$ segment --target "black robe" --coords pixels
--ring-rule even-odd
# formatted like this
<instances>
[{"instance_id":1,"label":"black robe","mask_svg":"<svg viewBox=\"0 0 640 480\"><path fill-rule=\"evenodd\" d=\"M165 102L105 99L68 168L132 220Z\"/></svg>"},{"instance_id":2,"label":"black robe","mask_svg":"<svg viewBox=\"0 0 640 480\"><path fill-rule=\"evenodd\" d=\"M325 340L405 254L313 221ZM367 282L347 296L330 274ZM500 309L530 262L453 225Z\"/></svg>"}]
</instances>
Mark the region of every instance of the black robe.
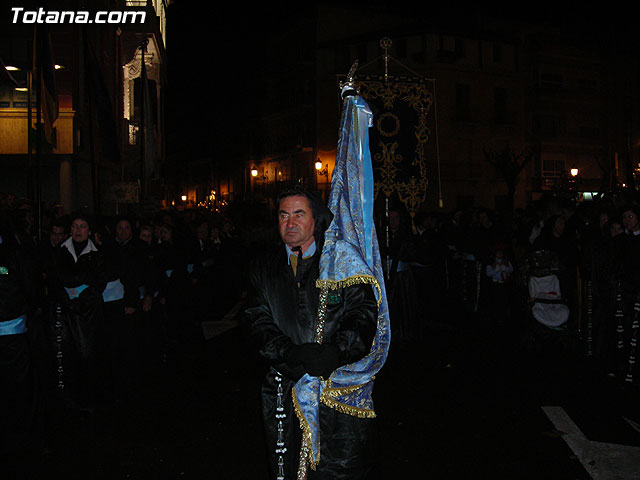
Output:
<instances>
[{"instance_id":1,"label":"black robe","mask_svg":"<svg viewBox=\"0 0 640 480\"><path fill-rule=\"evenodd\" d=\"M298 465L301 431L293 406L291 394L293 386L305 372L303 366L287 364L287 357L294 345L313 342L319 290L314 286L318 275L320 252L308 259L299 261L296 278L287 262L285 246L281 244L257 260L252 266L250 276L252 292L249 308L245 310L245 320L250 336L255 342L261 357L267 361L270 367L262 386L263 414L271 478L275 479L278 473L278 463L281 459L285 478L295 478ZM320 414L321 446L321 459L316 472L310 471L309 478L363 478L370 466L373 453L374 429L373 419L362 419L343 414L321 405ZM323 343L332 343L340 348L340 365L345 365L360 359L369 353L377 326L377 304L372 287L368 285L355 285L343 289L327 307ZM286 452L278 444L278 422L283 422L281 435ZM284 412L277 411L279 388Z\"/></svg>"},{"instance_id":2,"label":"black robe","mask_svg":"<svg viewBox=\"0 0 640 480\"><path fill-rule=\"evenodd\" d=\"M21 249L6 236L3 242L0 235L0 326L4 330L0 337L0 478L28 478L23 475L40 453L39 449L43 447L41 427L41 405L32 359L32 351L27 333L7 332L9 322L30 314L35 301L38 278L34 276Z\"/></svg>"},{"instance_id":3,"label":"black robe","mask_svg":"<svg viewBox=\"0 0 640 480\"><path fill-rule=\"evenodd\" d=\"M106 346L104 340L104 304L102 294L106 286L108 274L104 257L101 251L91 251L82 254L75 260L67 248L62 245L55 250L53 263L47 273L50 301L50 337L53 343L61 335L61 351L63 358L63 371L64 391L73 406L92 408L105 398L101 381L106 367ZM65 288L74 288L82 285L88 285L76 298L70 298ZM64 325L60 331L53 329L58 320Z\"/></svg>"}]
</instances>

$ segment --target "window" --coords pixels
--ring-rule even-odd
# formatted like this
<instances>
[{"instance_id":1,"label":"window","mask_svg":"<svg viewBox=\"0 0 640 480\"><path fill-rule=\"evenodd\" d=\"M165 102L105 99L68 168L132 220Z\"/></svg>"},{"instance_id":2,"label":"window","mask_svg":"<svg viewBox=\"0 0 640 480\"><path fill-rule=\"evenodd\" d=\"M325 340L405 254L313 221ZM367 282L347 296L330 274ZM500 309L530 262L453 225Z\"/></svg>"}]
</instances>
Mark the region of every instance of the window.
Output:
<instances>
[{"instance_id":1,"label":"window","mask_svg":"<svg viewBox=\"0 0 640 480\"><path fill-rule=\"evenodd\" d=\"M456 84L456 121L471 121L471 89L470 85L466 84Z\"/></svg>"},{"instance_id":2,"label":"window","mask_svg":"<svg viewBox=\"0 0 640 480\"><path fill-rule=\"evenodd\" d=\"M540 115L534 115L532 127L534 134L549 137L558 137L566 134L566 121L563 116L547 114Z\"/></svg>"},{"instance_id":3,"label":"window","mask_svg":"<svg viewBox=\"0 0 640 480\"><path fill-rule=\"evenodd\" d=\"M139 77L134 80L134 120L141 120L143 113L144 97L142 78ZM156 81L147 78L147 83L149 106L149 110L151 114L151 121L154 126L158 124L157 99ZM146 122L149 119L145 119Z\"/></svg>"},{"instance_id":4,"label":"window","mask_svg":"<svg viewBox=\"0 0 640 480\"><path fill-rule=\"evenodd\" d=\"M597 90L598 88L598 83L597 79L591 78L579 78L576 82L578 88L585 90Z\"/></svg>"},{"instance_id":5,"label":"window","mask_svg":"<svg viewBox=\"0 0 640 480\"><path fill-rule=\"evenodd\" d=\"M472 168L473 155L472 148L472 139L457 139L454 163L454 171L452 176L460 178L471 178L473 173Z\"/></svg>"},{"instance_id":6,"label":"window","mask_svg":"<svg viewBox=\"0 0 640 480\"><path fill-rule=\"evenodd\" d=\"M599 138L600 134L600 131L598 127L594 126L580 126L579 129L579 135L581 138L588 139L595 139Z\"/></svg>"},{"instance_id":7,"label":"window","mask_svg":"<svg viewBox=\"0 0 640 480\"><path fill-rule=\"evenodd\" d=\"M502 63L503 59L502 45L495 43L493 45L493 62L496 63Z\"/></svg>"},{"instance_id":8,"label":"window","mask_svg":"<svg viewBox=\"0 0 640 480\"><path fill-rule=\"evenodd\" d=\"M555 156L547 156L542 159L542 177L551 177L556 178L561 176L565 171L565 159Z\"/></svg>"},{"instance_id":9,"label":"window","mask_svg":"<svg viewBox=\"0 0 640 480\"><path fill-rule=\"evenodd\" d=\"M507 89L498 87L494 89L494 114L495 122L500 124L504 124L509 123L507 107L507 100L508 98Z\"/></svg>"},{"instance_id":10,"label":"window","mask_svg":"<svg viewBox=\"0 0 640 480\"><path fill-rule=\"evenodd\" d=\"M555 89L562 88L564 84L564 80L562 75L554 73L541 73L539 79L540 87L547 88L553 88Z\"/></svg>"},{"instance_id":11,"label":"window","mask_svg":"<svg viewBox=\"0 0 640 480\"><path fill-rule=\"evenodd\" d=\"M457 57L461 58L465 56L465 44L464 39L459 38L455 38L455 50Z\"/></svg>"}]
</instances>

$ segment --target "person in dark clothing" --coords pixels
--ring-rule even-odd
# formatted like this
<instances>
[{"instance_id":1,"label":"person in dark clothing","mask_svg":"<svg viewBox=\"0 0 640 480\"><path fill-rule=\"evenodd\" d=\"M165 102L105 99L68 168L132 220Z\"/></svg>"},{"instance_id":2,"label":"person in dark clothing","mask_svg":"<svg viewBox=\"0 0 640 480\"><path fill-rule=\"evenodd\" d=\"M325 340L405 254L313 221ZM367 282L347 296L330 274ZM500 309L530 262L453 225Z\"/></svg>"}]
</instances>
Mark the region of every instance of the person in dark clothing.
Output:
<instances>
[{"instance_id":1,"label":"person in dark clothing","mask_svg":"<svg viewBox=\"0 0 640 480\"><path fill-rule=\"evenodd\" d=\"M365 284L353 285L338 291L335 300L328 303L323 343L314 343L315 320L319 303L319 291L316 285L324 231L329 224L323 220L322 204L301 189L283 193L279 203L279 231L283 243L275 245L255 260L250 271L252 291L244 317L249 335L256 343L261 357L268 362L269 368L262 386L263 414L271 478L296 478L301 442L301 430L297 420L291 392L297 381L305 374L328 378L337 367L359 360L370 351L376 328L377 303L372 287ZM364 478L371 466L374 431L373 418L359 418L342 413L321 403L320 408L320 448L322 455L316 470L309 470L309 479Z\"/></svg>"},{"instance_id":2,"label":"person in dark clothing","mask_svg":"<svg viewBox=\"0 0 640 480\"><path fill-rule=\"evenodd\" d=\"M191 326L186 316L187 308L186 302L189 285L187 252L179 242L175 227L165 222L160 229L160 241L156 247L154 258L154 263L160 274L158 284L158 298L164 312L161 316L165 335L164 341L167 347L174 347L178 340L184 339Z\"/></svg>"},{"instance_id":3,"label":"person in dark clothing","mask_svg":"<svg viewBox=\"0 0 640 480\"><path fill-rule=\"evenodd\" d=\"M63 242L66 240L68 235L67 230L67 225L64 220L60 219L61 220L54 220L51 224L49 233L46 239L43 239L39 246L40 258L43 264L49 263L53 255L53 251Z\"/></svg>"},{"instance_id":4,"label":"person in dark clothing","mask_svg":"<svg viewBox=\"0 0 640 480\"><path fill-rule=\"evenodd\" d=\"M157 362L164 359L167 337L165 311L165 306L160 301L159 292L161 284L166 276L160 269L158 258L160 246L153 237L153 227L149 225L141 225L138 234L138 253L143 272L142 283L139 287L140 304L139 319L140 338L138 356L141 360L141 371L150 371Z\"/></svg>"},{"instance_id":5,"label":"person in dark clothing","mask_svg":"<svg viewBox=\"0 0 640 480\"><path fill-rule=\"evenodd\" d=\"M126 218L120 218L115 221L114 238L105 239L103 250L108 273L107 279L108 283L103 293L105 316L104 336L109 342L110 365L114 402L127 403L132 397L136 382L136 374L139 362L136 357L137 339L141 336L138 315L141 309L140 288L144 281L142 258L137 239L133 238L132 222Z\"/></svg>"},{"instance_id":6,"label":"person in dark clothing","mask_svg":"<svg viewBox=\"0 0 640 480\"><path fill-rule=\"evenodd\" d=\"M220 289L222 281L218 282L216 277L222 272L216 272L220 265L220 254L222 245L219 240L216 244L211 238L211 230L209 222L205 219L201 219L196 225L192 257L194 265L192 276L194 287L194 303L195 319L198 323L207 318L218 318L223 312L218 308L221 300Z\"/></svg>"},{"instance_id":7,"label":"person in dark clothing","mask_svg":"<svg viewBox=\"0 0 640 480\"><path fill-rule=\"evenodd\" d=\"M593 236L588 250L591 267L591 274L589 278L593 281L593 295L594 299L593 320L593 354L600 366L610 378L614 378L621 372L621 359L617 354L617 327L615 314L616 304L616 294L623 265L622 254L624 250L625 237L621 220L609 213L606 221L603 225L599 225L598 230Z\"/></svg>"},{"instance_id":8,"label":"person in dark clothing","mask_svg":"<svg viewBox=\"0 0 640 480\"><path fill-rule=\"evenodd\" d=\"M446 264L448 249L439 227L438 218L434 212L418 213L415 218L417 233L415 240L415 257L417 264L413 269L416 286L418 309L422 314L418 316L419 320L419 326L418 335L422 337L426 335L427 324L441 322L444 304L443 295L446 284Z\"/></svg>"},{"instance_id":9,"label":"person in dark clothing","mask_svg":"<svg viewBox=\"0 0 640 480\"><path fill-rule=\"evenodd\" d=\"M386 284L390 313L394 320L392 324L392 335L393 341L412 341L418 337L421 327L418 323L418 304L416 292L416 287L412 265L416 259L416 249L415 240L408 217L402 208L391 208L388 215L389 231L389 244L386 243L386 232L381 231L379 242L384 260L383 268L385 268Z\"/></svg>"},{"instance_id":10,"label":"person in dark clothing","mask_svg":"<svg viewBox=\"0 0 640 480\"><path fill-rule=\"evenodd\" d=\"M489 210L483 208L477 212L475 221L472 226L471 230L472 246L472 252L478 261L485 267L493 262L492 254L492 250L496 244L500 240L497 230L497 228L492 219Z\"/></svg>"},{"instance_id":11,"label":"person in dark clothing","mask_svg":"<svg viewBox=\"0 0 640 480\"><path fill-rule=\"evenodd\" d=\"M639 325L640 313L640 207L632 204L622 208L622 219L625 229L625 239L622 259L621 286L623 300L624 322L624 359L623 372L625 382L635 384L638 380L638 373L635 365L636 359L640 357L640 352L638 345L640 338L640 329Z\"/></svg>"},{"instance_id":12,"label":"person in dark clothing","mask_svg":"<svg viewBox=\"0 0 640 480\"><path fill-rule=\"evenodd\" d=\"M60 332L52 332L51 337L56 338L59 334L62 338L58 351L63 357L63 372L60 376L64 386L60 391L67 392L71 406L92 411L98 403L104 401L104 392L102 383L99 377L104 370L106 359L105 345L103 337L104 311L103 292L106 286L108 273L104 257L90 238L91 232L88 216L78 213L71 217L71 236L56 249L51 267L46 271L52 318L50 324L55 324L58 319L62 324Z\"/></svg>"},{"instance_id":13,"label":"person in dark clothing","mask_svg":"<svg viewBox=\"0 0 640 480\"><path fill-rule=\"evenodd\" d=\"M39 281L33 275L16 240L11 223L6 217L0 215L0 392L0 472L0 478L25 478L44 445L41 428L42 416L42 407L27 329L27 320L36 301L36 287Z\"/></svg>"},{"instance_id":14,"label":"person in dark clothing","mask_svg":"<svg viewBox=\"0 0 640 480\"><path fill-rule=\"evenodd\" d=\"M553 215L546 220L540 236L535 241L533 245L534 250L545 250L553 252L557 255L561 265L561 268L558 276L563 299L565 299L571 311L571 327L576 329L576 317L578 308L577 291L577 271L579 259L580 258L577 239L565 230L566 220L562 215Z\"/></svg>"}]
</instances>

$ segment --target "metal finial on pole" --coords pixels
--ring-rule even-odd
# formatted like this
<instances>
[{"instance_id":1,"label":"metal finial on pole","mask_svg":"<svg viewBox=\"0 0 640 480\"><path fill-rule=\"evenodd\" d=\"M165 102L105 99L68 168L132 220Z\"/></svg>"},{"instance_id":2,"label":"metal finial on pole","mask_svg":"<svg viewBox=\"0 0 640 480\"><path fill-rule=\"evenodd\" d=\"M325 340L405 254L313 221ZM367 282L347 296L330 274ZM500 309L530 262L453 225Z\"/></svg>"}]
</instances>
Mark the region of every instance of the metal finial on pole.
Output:
<instances>
[{"instance_id":1,"label":"metal finial on pole","mask_svg":"<svg viewBox=\"0 0 640 480\"><path fill-rule=\"evenodd\" d=\"M388 37L383 37L380 41L380 45L382 49L383 47L384 53L385 71L384 75L385 83L387 82L388 78L388 74L389 52L390 47L391 49L392 44L392 40Z\"/></svg>"},{"instance_id":2,"label":"metal finial on pole","mask_svg":"<svg viewBox=\"0 0 640 480\"><path fill-rule=\"evenodd\" d=\"M352 65L347 76L347 82L351 84L353 84L353 80L355 76L355 73L357 69L359 62L357 58Z\"/></svg>"},{"instance_id":3,"label":"metal finial on pole","mask_svg":"<svg viewBox=\"0 0 640 480\"><path fill-rule=\"evenodd\" d=\"M359 62L357 58L352 65L347 76L346 81L339 83L339 87L341 91L342 98L348 95L357 93L357 90L354 81L356 70Z\"/></svg>"}]
</instances>

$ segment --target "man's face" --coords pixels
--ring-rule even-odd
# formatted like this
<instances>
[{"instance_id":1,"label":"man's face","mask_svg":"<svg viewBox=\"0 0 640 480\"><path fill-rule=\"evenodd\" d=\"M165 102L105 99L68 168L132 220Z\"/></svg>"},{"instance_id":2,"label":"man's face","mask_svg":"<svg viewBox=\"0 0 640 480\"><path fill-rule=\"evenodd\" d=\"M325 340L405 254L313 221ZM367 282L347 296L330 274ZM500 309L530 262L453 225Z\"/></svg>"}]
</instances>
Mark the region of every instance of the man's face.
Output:
<instances>
[{"instance_id":1,"label":"man's face","mask_svg":"<svg viewBox=\"0 0 640 480\"><path fill-rule=\"evenodd\" d=\"M149 229L144 229L140 231L139 235L139 239L150 245L152 241L152 233Z\"/></svg>"},{"instance_id":2,"label":"man's face","mask_svg":"<svg viewBox=\"0 0 640 480\"><path fill-rule=\"evenodd\" d=\"M74 241L79 243L85 241L89 238L90 232L89 225L85 220L81 219L77 219L72 222L71 227L71 234Z\"/></svg>"},{"instance_id":3,"label":"man's face","mask_svg":"<svg viewBox=\"0 0 640 480\"><path fill-rule=\"evenodd\" d=\"M122 220L116 226L116 236L117 240L121 243L125 242L131 238L132 234L132 229L130 224L128 221Z\"/></svg>"},{"instance_id":4,"label":"man's face","mask_svg":"<svg viewBox=\"0 0 640 480\"><path fill-rule=\"evenodd\" d=\"M53 246L57 246L63 242L65 238L65 231L64 227L58 226L52 226L52 228L50 234L50 239L51 243Z\"/></svg>"},{"instance_id":5,"label":"man's face","mask_svg":"<svg viewBox=\"0 0 640 480\"><path fill-rule=\"evenodd\" d=\"M160 229L160 239L164 242L168 242L172 241L172 231L168 228L166 226L162 226Z\"/></svg>"},{"instance_id":6,"label":"man's face","mask_svg":"<svg viewBox=\"0 0 640 480\"><path fill-rule=\"evenodd\" d=\"M624 230L619 222L615 222L611 224L610 229L610 235L611 237L615 237L625 232L624 231Z\"/></svg>"},{"instance_id":7,"label":"man's face","mask_svg":"<svg viewBox=\"0 0 640 480\"><path fill-rule=\"evenodd\" d=\"M279 218L279 230L282 240L291 248L300 246L304 252L313 242L314 238L313 235L315 223L312 211L306 197L297 195L295 196L286 197L280 201Z\"/></svg>"},{"instance_id":8,"label":"man's face","mask_svg":"<svg viewBox=\"0 0 640 480\"><path fill-rule=\"evenodd\" d=\"M638 218L634 212L630 210L626 210L622 215L623 221L625 227L628 231L633 232L640 228L640 224Z\"/></svg>"}]
</instances>

